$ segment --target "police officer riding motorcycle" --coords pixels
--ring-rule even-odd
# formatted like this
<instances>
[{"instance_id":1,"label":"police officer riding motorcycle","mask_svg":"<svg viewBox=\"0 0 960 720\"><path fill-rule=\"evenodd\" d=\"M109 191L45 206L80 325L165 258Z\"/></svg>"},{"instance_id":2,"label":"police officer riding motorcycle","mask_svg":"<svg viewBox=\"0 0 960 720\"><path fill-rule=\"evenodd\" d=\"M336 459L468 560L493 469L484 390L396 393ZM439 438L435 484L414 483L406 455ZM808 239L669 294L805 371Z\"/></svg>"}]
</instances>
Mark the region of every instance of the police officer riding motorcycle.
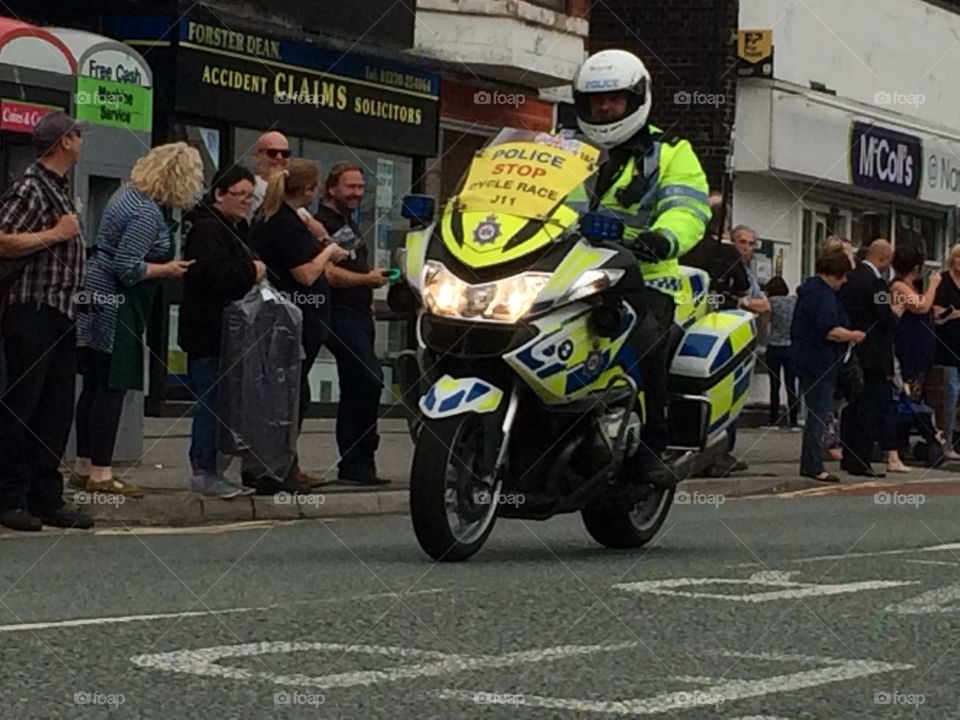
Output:
<instances>
[{"instance_id":1,"label":"police officer riding motorcycle","mask_svg":"<svg viewBox=\"0 0 960 720\"><path fill-rule=\"evenodd\" d=\"M639 57L622 50L604 50L589 57L579 69L572 84L579 128L594 145L607 149L609 159L601 169L592 197L583 198L594 209L613 214L623 223L624 233L620 242L623 267L639 267L639 273L630 273L620 284L623 300L630 304L642 318L628 342L634 347L646 390L646 420L642 432L642 453L640 461L649 480L656 485L674 485L662 460L668 441L668 397L669 335L674 323L675 298L681 291L679 258L691 250L702 238L710 215L707 178L689 141L667 135L648 122L652 102L650 74Z\"/></svg>"}]
</instances>

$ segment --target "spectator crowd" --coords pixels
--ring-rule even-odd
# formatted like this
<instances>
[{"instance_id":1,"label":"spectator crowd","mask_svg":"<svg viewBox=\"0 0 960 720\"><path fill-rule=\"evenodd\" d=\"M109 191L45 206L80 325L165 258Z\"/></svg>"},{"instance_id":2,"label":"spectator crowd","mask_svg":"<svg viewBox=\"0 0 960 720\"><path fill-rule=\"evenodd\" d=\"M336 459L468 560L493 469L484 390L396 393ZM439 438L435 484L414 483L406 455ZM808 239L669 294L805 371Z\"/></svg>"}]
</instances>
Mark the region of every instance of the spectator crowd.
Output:
<instances>
[{"instance_id":1,"label":"spectator crowd","mask_svg":"<svg viewBox=\"0 0 960 720\"><path fill-rule=\"evenodd\" d=\"M310 403L309 372L323 346L336 358L340 392L336 430L340 458L336 480L359 485L382 485L376 467L378 405L383 379L374 348L373 290L389 283L387 270L371 266L357 212L365 193L363 166L348 162L335 164L325 176L316 161L292 157L288 139L275 130L261 135L253 149L254 170L234 165L218 173L206 193L199 151L182 142L156 146L135 163L129 180L111 197L100 219L96 240L87 247L68 187L68 176L81 154L85 125L58 111L43 116L32 135L38 159L0 199L0 323L6 379L0 406L0 524L16 530L39 530L43 525L87 528L93 519L64 501L60 463L75 425L77 455L67 483L84 491L138 497L143 490L113 473L113 454L127 392L143 389L144 333L163 279L183 279L178 342L188 357L188 384L195 400L189 455L192 490L224 499L252 493L307 492L327 481L304 472L295 454L285 467L268 471L245 463L237 485L226 479L219 447L218 389L224 374L221 343L225 309L266 281L289 297L302 314L299 426ZM763 361L770 383L768 431L783 426L802 434L800 473L817 481L838 482L824 462L839 459L842 472L861 477L880 477L872 465L879 446L888 472L910 472L900 455L910 448L910 435L921 434L930 462L960 459L954 445L960 378L960 244L950 252L946 273L927 272L927 257L913 244L895 248L881 237L855 253L849 242L832 236L824 242L814 272L794 293L780 275L761 285L750 268L759 234L742 224L730 231L728 244L706 242L686 261L708 269L730 304L759 316L768 330ZM173 257L168 211L183 210L183 260ZM721 475L747 467L733 455L737 428L729 428L728 455L712 471ZM723 198L713 194L714 220L708 233L719 239L716 220ZM930 390L937 384L943 402L931 403ZM79 373L83 386L77 399L75 384Z\"/></svg>"},{"instance_id":2,"label":"spectator crowd","mask_svg":"<svg viewBox=\"0 0 960 720\"><path fill-rule=\"evenodd\" d=\"M763 429L770 431L783 427L803 434L799 474L823 482L839 482L841 477L826 470L825 461L840 461L839 468L850 476L874 478L912 471L901 456L909 453L931 464L960 458L954 446L960 378L960 244L950 251L946 273L929 270L923 249L912 243L893 248L889 240L878 238L856 252L849 241L832 235L824 241L812 276L803 281L793 296L783 278L775 275L764 284L765 305L761 304L753 277L741 288L739 305L766 319L766 350L761 360L769 380L769 420ZM733 230L733 243L745 262L751 257L757 234L742 226ZM875 470L873 462L884 462L886 470ZM727 464L723 473L735 468Z\"/></svg>"},{"instance_id":3,"label":"spectator crowd","mask_svg":"<svg viewBox=\"0 0 960 720\"><path fill-rule=\"evenodd\" d=\"M182 142L156 146L135 163L128 181L111 197L100 219L95 243L85 242L67 180L81 153L86 125L59 111L42 117L32 136L38 160L0 197L0 332L6 381L0 404L0 525L27 532L44 526L89 528L94 520L64 500L60 466L72 428L76 429L76 458L70 470L68 485L85 491L139 497L143 490L113 473L113 453L127 392L143 389L144 333L163 279L183 279L178 342L188 357L188 383L196 402L189 446L190 488L204 495L229 498L252 493L307 492L328 480L305 473L295 455L285 468L254 472L245 464L238 484L227 481L218 447L218 385L223 375L221 348L224 309L266 281L286 294L302 313L299 422L310 403L309 371L324 345L336 358L341 392L336 431L340 457L336 481L358 485L382 485L376 469L378 406L383 379L374 348L373 290L388 283L388 271L371 266L357 211L364 197L364 168L357 163L338 163L324 176L318 162L292 157L287 137L277 131L263 134L253 149L254 171L235 165L218 173L205 194L202 160L196 149ZM183 210L183 259L173 258L169 209ZM345 233L356 242L332 242ZM77 399L77 374L83 383Z\"/></svg>"}]
</instances>

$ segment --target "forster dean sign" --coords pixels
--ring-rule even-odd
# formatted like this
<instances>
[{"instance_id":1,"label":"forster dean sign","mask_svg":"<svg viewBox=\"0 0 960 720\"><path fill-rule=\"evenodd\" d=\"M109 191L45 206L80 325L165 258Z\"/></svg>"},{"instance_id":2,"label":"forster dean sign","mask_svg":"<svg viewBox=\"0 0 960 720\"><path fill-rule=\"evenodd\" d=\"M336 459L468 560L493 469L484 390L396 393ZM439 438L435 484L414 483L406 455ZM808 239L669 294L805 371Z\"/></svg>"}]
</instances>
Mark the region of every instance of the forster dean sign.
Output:
<instances>
[{"instance_id":1,"label":"forster dean sign","mask_svg":"<svg viewBox=\"0 0 960 720\"><path fill-rule=\"evenodd\" d=\"M854 121L852 126L849 158L852 184L866 189L891 193L906 197L917 198L920 190L923 156L921 139L915 136L881 127L870 123Z\"/></svg>"}]
</instances>

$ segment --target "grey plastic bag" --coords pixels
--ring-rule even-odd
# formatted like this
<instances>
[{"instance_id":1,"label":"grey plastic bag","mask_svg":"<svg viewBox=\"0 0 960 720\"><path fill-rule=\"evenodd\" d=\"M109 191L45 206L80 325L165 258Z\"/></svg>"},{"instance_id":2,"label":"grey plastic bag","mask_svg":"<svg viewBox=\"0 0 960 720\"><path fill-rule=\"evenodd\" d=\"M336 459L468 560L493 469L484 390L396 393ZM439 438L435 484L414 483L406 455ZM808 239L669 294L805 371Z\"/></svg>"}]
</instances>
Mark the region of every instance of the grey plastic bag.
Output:
<instances>
[{"instance_id":1,"label":"grey plastic bag","mask_svg":"<svg viewBox=\"0 0 960 720\"><path fill-rule=\"evenodd\" d=\"M304 356L301 343L302 312L264 280L241 298L224 309L220 365L221 378L218 393L218 413L221 420L218 436L218 450L224 455L242 457L244 476L284 478L293 463L299 431L299 409L301 364Z\"/></svg>"}]
</instances>

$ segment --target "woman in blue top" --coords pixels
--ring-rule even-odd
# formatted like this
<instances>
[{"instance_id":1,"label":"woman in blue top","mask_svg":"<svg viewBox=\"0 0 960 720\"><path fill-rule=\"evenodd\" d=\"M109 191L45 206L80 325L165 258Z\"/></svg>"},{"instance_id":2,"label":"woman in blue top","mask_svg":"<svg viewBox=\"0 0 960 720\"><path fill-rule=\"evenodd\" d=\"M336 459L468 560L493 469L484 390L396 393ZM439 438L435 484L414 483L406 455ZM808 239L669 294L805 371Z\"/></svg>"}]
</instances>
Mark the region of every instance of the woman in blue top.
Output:
<instances>
[{"instance_id":1,"label":"woman in blue top","mask_svg":"<svg viewBox=\"0 0 960 720\"><path fill-rule=\"evenodd\" d=\"M866 333L841 326L843 314L837 293L851 270L850 260L842 251L830 251L820 255L816 262L816 275L806 280L799 289L791 332L792 357L808 413L803 435L800 475L824 482L839 482L839 478L826 472L823 465L822 437L825 425L830 416L835 388L844 353L850 343L856 344L863 341Z\"/></svg>"},{"instance_id":2,"label":"woman in blue top","mask_svg":"<svg viewBox=\"0 0 960 720\"><path fill-rule=\"evenodd\" d=\"M131 173L131 181L113 195L101 219L98 236L87 266L84 290L78 294L77 337L79 370L83 377L83 387L76 410L77 458L70 484L81 490L141 497L142 490L112 475L112 457L126 390L142 390L143 354L142 337L160 278L182 278L190 263L171 259L170 235L161 208L190 208L203 188L203 167L198 151L182 142L158 146L136 162Z\"/></svg>"}]
</instances>

